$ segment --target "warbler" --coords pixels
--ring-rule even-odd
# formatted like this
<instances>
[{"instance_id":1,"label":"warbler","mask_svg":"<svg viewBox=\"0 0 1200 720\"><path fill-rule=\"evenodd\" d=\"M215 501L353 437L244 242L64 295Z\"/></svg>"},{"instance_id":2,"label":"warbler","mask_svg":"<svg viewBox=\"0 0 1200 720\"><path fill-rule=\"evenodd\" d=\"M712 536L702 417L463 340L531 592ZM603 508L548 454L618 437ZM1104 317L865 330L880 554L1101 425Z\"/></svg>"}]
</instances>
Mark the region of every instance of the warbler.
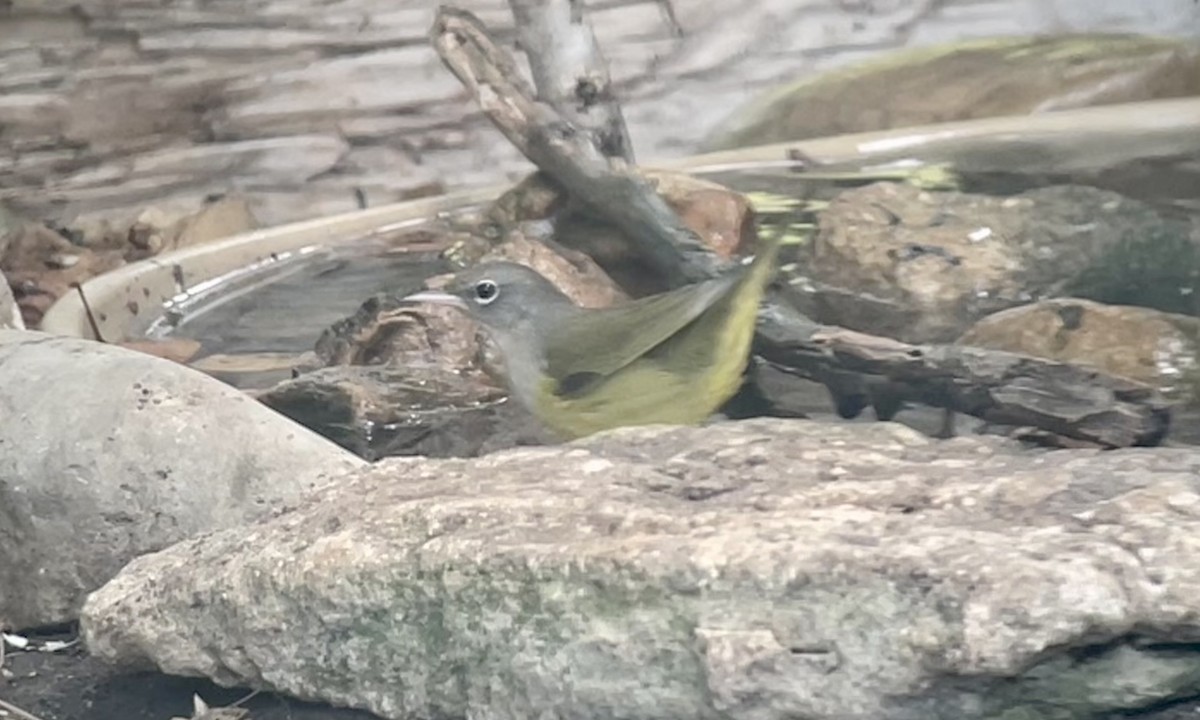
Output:
<instances>
[{"instance_id":1,"label":"warbler","mask_svg":"<svg viewBox=\"0 0 1200 720\"><path fill-rule=\"evenodd\" d=\"M760 301L773 276L779 241L766 240L752 262L705 281L604 308L580 308L543 276L526 266L509 262L487 262L457 273L441 290L416 292L404 301L454 306L480 323L498 346L504 358L510 395L532 412L549 430L568 440L616 427L654 424L697 425L711 416L740 389L749 359Z\"/></svg>"}]
</instances>

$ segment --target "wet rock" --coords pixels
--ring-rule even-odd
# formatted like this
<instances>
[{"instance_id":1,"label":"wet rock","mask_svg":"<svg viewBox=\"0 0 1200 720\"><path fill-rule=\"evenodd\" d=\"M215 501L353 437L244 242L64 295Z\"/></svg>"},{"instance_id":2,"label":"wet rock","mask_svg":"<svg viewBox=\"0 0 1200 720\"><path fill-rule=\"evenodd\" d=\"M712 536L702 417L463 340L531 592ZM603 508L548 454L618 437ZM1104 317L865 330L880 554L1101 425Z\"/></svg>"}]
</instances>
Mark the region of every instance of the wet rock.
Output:
<instances>
[{"instance_id":1,"label":"wet rock","mask_svg":"<svg viewBox=\"0 0 1200 720\"><path fill-rule=\"evenodd\" d=\"M466 457L524 444L543 444L551 440L532 416L518 405L507 401L503 388L440 367L390 364L374 366L337 366L308 372L257 395L264 404L370 461L389 456Z\"/></svg>"},{"instance_id":2,"label":"wet rock","mask_svg":"<svg viewBox=\"0 0 1200 720\"><path fill-rule=\"evenodd\" d=\"M487 218L503 231L525 222L555 217L555 241L592 258L630 295L642 296L669 289L662 283L661 274L645 262L636 238L630 238L609 224L594 220L586 213L567 205L557 190L537 173L515 186L495 201L487 210ZM726 259L753 252L755 235L753 206L745 196L716 183L678 172L641 169L640 173L679 216L685 225L719 256Z\"/></svg>"},{"instance_id":3,"label":"wet rock","mask_svg":"<svg viewBox=\"0 0 1200 720\"><path fill-rule=\"evenodd\" d=\"M362 465L362 461L221 383L175 363L111 345L32 332L0 331L0 472L0 600L0 620L18 628L65 622L75 618L85 595L111 578L129 559L200 533L269 516L296 502L301 495L345 471Z\"/></svg>"},{"instance_id":4,"label":"wet rock","mask_svg":"<svg viewBox=\"0 0 1200 720\"><path fill-rule=\"evenodd\" d=\"M685 226L697 233L718 256L727 259L754 252L753 208L746 196L714 184L713 188L696 188L687 194L686 201L675 208Z\"/></svg>"},{"instance_id":5,"label":"wet rock","mask_svg":"<svg viewBox=\"0 0 1200 720\"><path fill-rule=\"evenodd\" d=\"M501 222L494 219L512 211L522 212L510 203L531 199L543 191L539 184L528 182L518 187L528 190L503 196L500 203L489 207L483 215L475 217L464 228L451 232L449 246L443 255L454 265L450 272L426 279L425 287L436 288L447 282L456 269L492 261L514 262L533 268L549 280L577 304L587 307L603 307L628 298L619 285L613 281L590 255L561 242L562 234L556 231L552 222L543 220L510 220Z\"/></svg>"},{"instance_id":6,"label":"wet rock","mask_svg":"<svg viewBox=\"0 0 1200 720\"><path fill-rule=\"evenodd\" d=\"M557 448L515 449L472 460L388 459L312 496L293 512L247 528L217 532L138 559L88 599L81 624L90 652L129 667L148 665L370 710L385 718L424 716L691 718L695 717L936 719L1002 717L1087 717L1106 710L1144 707L1200 691L1200 572L1192 560L1200 532L1200 452L1180 450L1064 451L1024 455L1000 439L932 441L896 424L849 425L806 421L758 420L696 428L629 428Z\"/></svg>"},{"instance_id":7,"label":"wet rock","mask_svg":"<svg viewBox=\"0 0 1200 720\"><path fill-rule=\"evenodd\" d=\"M407 290L395 293L377 295L367 299L354 314L336 323L324 331L314 346L314 366L300 369L306 370L335 365L380 365L393 362L443 366L466 372L474 370L481 372L485 362L479 351L485 341L480 327L453 308L400 303Z\"/></svg>"},{"instance_id":8,"label":"wet rock","mask_svg":"<svg viewBox=\"0 0 1200 720\"><path fill-rule=\"evenodd\" d=\"M643 174L683 221L685 225L699 236L703 242L722 258L727 259L753 251L755 238L753 223L753 207L745 195L714 182L700 179L684 173L658 170L642 170Z\"/></svg>"},{"instance_id":9,"label":"wet rock","mask_svg":"<svg viewBox=\"0 0 1200 720\"><path fill-rule=\"evenodd\" d=\"M979 118L1027 114L1143 100L1200 95L1200 45L1189 40L1117 34L990 38L899 51L801 80L789 86L775 89L741 109L712 133L704 145L711 150L800 140L808 138Z\"/></svg>"},{"instance_id":10,"label":"wet rock","mask_svg":"<svg viewBox=\"0 0 1200 720\"><path fill-rule=\"evenodd\" d=\"M1168 397L1184 401L1199 401L1189 380L1200 368L1200 319L1131 306L1114 306L1073 298L1060 298L1006 310L984 318L971 327L956 341L962 344L1013 352L1094 367L1106 373L1154 385Z\"/></svg>"},{"instance_id":11,"label":"wet rock","mask_svg":"<svg viewBox=\"0 0 1200 720\"><path fill-rule=\"evenodd\" d=\"M480 258L480 262L499 261L515 262L533 268L545 277L576 304L586 307L605 307L629 299L625 293L600 267L591 257L586 254L559 246L553 248L524 232L513 232Z\"/></svg>"},{"instance_id":12,"label":"wet rock","mask_svg":"<svg viewBox=\"0 0 1200 720\"><path fill-rule=\"evenodd\" d=\"M1110 303L1133 304L1186 314L1200 290L1200 243L1186 223L1163 217L1149 206L1111 192L1083 186L1051 186L1004 197L952 192L928 192L903 184L877 183L841 193L819 216L819 232L799 256L803 277L793 275L790 283L803 310L821 321L916 343L952 341L978 319L995 312L1043 298L1073 296Z\"/></svg>"}]
</instances>

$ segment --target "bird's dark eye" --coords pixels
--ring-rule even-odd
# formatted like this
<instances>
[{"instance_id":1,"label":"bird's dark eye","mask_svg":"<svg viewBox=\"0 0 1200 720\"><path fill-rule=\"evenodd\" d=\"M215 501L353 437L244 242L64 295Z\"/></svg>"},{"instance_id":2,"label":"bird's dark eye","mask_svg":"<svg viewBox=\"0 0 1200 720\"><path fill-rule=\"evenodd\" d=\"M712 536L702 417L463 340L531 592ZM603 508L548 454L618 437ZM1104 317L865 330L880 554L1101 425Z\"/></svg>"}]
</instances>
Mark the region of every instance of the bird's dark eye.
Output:
<instances>
[{"instance_id":1,"label":"bird's dark eye","mask_svg":"<svg viewBox=\"0 0 1200 720\"><path fill-rule=\"evenodd\" d=\"M490 303L495 300L499 293L499 289L497 285L494 281L485 279L477 282L474 288L476 302L481 305L485 305Z\"/></svg>"}]
</instances>

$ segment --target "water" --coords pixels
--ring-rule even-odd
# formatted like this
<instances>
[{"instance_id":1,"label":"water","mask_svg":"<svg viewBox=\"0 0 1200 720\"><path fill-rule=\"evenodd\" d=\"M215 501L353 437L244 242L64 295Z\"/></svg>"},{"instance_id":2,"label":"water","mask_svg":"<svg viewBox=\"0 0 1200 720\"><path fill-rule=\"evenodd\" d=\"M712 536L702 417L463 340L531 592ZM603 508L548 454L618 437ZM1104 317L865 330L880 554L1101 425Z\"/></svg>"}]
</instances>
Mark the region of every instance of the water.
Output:
<instances>
[{"instance_id":1,"label":"water","mask_svg":"<svg viewBox=\"0 0 1200 720\"><path fill-rule=\"evenodd\" d=\"M333 323L353 314L365 299L380 293L406 293L417 289L426 277L451 270L449 263L439 259L437 238L452 229L445 219L318 248L217 282L172 311L170 323L160 323L152 335L195 339L203 346L193 365L241 388L266 388L289 376L291 367ZM714 170L701 176L745 192L764 192L803 200L797 207L774 209L759 214L763 226L810 227L816 216L812 209L850 187L890 174L920 172L919 180L933 190L949 182L962 191L1004 196L1050 184L1092 185L1150 203L1166 215L1200 218L1200 147L1184 153L1065 172L1022 172L964 163L967 167L916 166L902 161L886 168L839 167L799 168L785 163ZM1196 305L1192 314L1200 315L1200 296ZM845 177L866 171L867 177Z\"/></svg>"},{"instance_id":2,"label":"water","mask_svg":"<svg viewBox=\"0 0 1200 720\"><path fill-rule=\"evenodd\" d=\"M310 349L320 331L354 312L366 298L379 293L415 290L426 276L448 270L435 253L379 255L354 249L325 250L303 262L276 268L260 277L255 285L241 289L234 295L217 298L183 318L171 334L198 340L207 351L234 354L269 352L296 352Z\"/></svg>"},{"instance_id":3,"label":"water","mask_svg":"<svg viewBox=\"0 0 1200 720\"><path fill-rule=\"evenodd\" d=\"M926 164L910 158L866 165L856 163L833 166L806 167L801 163L776 163L759 167L741 167L714 170L699 176L743 192L767 192L815 201L829 201L845 189L877 179L910 178L932 190L953 189L968 193L1007 196L1050 185L1084 185L1112 191L1149 204L1166 215L1179 218L1200 217L1200 136L1199 132L1194 145L1183 152L1159 157L1137 158L1103 166L1054 171L1013 169L1021 164L1010 156L1003 163L989 162L986 156L960 158L960 162L949 162L938 165ZM1020 152L1033 153L1035 149L1026 149Z\"/></svg>"},{"instance_id":4,"label":"water","mask_svg":"<svg viewBox=\"0 0 1200 720\"><path fill-rule=\"evenodd\" d=\"M1098 166L1048 171L1044 166L1035 172L1016 171L1010 166L1021 164L1010 157L999 168L986 161L945 167L952 174L939 174L934 168L899 162L868 169L870 173L886 174L920 170L919 180L935 191L943 181L953 181L954 189L968 193L1004 197L1052 185L1080 185L1111 191L1148 204L1164 219L1191 223L1193 243L1200 241L1200 132L1185 151L1156 157L1139 158ZM850 187L865 184L866 180L824 179L831 175L864 171L857 166L801 168L780 163L770 167L728 169L706 175L708 179L748 192L765 192L803 200L795 207L770 210L761 221L771 225L810 229L816 218L815 209ZM1200 317L1200 279L1196 266L1171 268L1162 267L1138 252L1130 256L1122 274L1130 286L1106 302L1157 307L1179 314ZM1200 406L1194 402L1174 408L1169 445L1200 445ZM1195 399L1200 378L1194 365L1174 370L1180 374L1176 390ZM1157 281L1153 284L1137 282L1147 268ZM1193 341L1200 346L1200 335Z\"/></svg>"},{"instance_id":5,"label":"water","mask_svg":"<svg viewBox=\"0 0 1200 720\"><path fill-rule=\"evenodd\" d=\"M201 350L191 363L239 387L264 387L289 374L288 369L304 353L311 350L321 333L334 323L354 313L367 298L382 293L405 293L417 290L425 278L451 270L439 254L444 244L429 241L439 227L437 220L425 224L316 248L212 282L174 306L148 331L150 336L184 338L200 342Z\"/></svg>"},{"instance_id":6,"label":"water","mask_svg":"<svg viewBox=\"0 0 1200 720\"><path fill-rule=\"evenodd\" d=\"M952 190L971 194L1005 197L1053 185L1087 186L1113 192L1148 205L1164 220L1192 225L1193 246L1200 235L1200 132L1183 152L1156 157L1129 159L1096 167L1089 166L1053 171L1045 169L1046 160L1034 171L1015 170L1020 155L1050 152L1051 147L1027 145L1000 163L986 153L961 158L961 164L920 165L909 158L872 166L805 167L780 163L760 168L732 168L709 173L703 177L747 193L768 193L800 200L792 207L760 212L760 226L788 226L801 234L814 231L818 209L844 191L877 180L904 180L931 191ZM1123 273L1130 286L1096 298L1112 304L1142 305L1185 315L1200 316L1200 276L1192 266L1155 267L1173 252L1168 245L1155 244L1162 256L1145 255L1141 249L1134 250ZM1168 284L1141 284L1135 266L1147 277L1175 280ZM1179 257L1195 257L1195 252L1181 247Z\"/></svg>"}]
</instances>

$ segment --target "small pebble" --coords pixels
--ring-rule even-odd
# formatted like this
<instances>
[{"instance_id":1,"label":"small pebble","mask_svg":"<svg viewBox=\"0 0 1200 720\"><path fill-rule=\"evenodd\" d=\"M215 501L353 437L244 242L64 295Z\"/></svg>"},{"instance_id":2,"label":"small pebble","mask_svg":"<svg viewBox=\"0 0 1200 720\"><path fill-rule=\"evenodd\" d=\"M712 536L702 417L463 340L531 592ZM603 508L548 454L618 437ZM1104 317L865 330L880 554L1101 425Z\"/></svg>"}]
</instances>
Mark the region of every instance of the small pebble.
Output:
<instances>
[{"instance_id":1,"label":"small pebble","mask_svg":"<svg viewBox=\"0 0 1200 720\"><path fill-rule=\"evenodd\" d=\"M47 259L46 263L49 267L57 269L66 269L71 267L78 263L80 259L80 255L70 254L64 254L60 253L54 255Z\"/></svg>"},{"instance_id":2,"label":"small pebble","mask_svg":"<svg viewBox=\"0 0 1200 720\"><path fill-rule=\"evenodd\" d=\"M987 239L992 236L993 232L991 228L986 227L982 227L968 234L968 239L972 242L980 242Z\"/></svg>"}]
</instances>

